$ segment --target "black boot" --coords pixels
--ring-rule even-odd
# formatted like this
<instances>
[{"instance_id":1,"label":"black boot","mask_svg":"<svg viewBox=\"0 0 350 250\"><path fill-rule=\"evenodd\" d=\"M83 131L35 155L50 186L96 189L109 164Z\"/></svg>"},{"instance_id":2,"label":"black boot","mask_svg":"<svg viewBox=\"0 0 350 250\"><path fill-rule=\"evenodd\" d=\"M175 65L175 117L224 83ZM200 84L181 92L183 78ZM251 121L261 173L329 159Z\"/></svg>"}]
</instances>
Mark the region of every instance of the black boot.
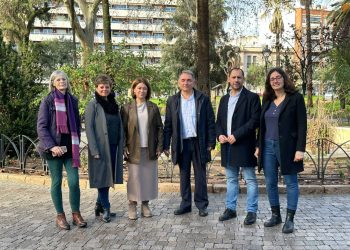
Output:
<instances>
[{"instance_id":1,"label":"black boot","mask_svg":"<svg viewBox=\"0 0 350 250\"><path fill-rule=\"evenodd\" d=\"M293 219L294 221L295 210L293 210L287 209L287 212L285 224L283 225L282 232L286 234L292 233L294 230L294 224Z\"/></svg>"},{"instance_id":2,"label":"black boot","mask_svg":"<svg viewBox=\"0 0 350 250\"><path fill-rule=\"evenodd\" d=\"M101 203L96 202L95 207L95 215L96 217L100 216L100 213L103 213L103 208Z\"/></svg>"},{"instance_id":3,"label":"black boot","mask_svg":"<svg viewBox=\"0 0 350 250\"><path fill-rule=\"evenodd\" d=\"M272 214L271 218L264 223L264 226L267 227L272 227L277 225L281 223L282 223L282 221L280 211L280 206L272 206L271 208Z\"/></svg>"},{"instance_id":4,"label":"black boot","mask_svg":"<svg viewBox=\"0 0 350 250\"><path fill-rule=\"evenodd\" d=\"M103 208L103 213L102 220L106 223L110 222L111 221L110 214L110 208Z\"/></svg>"},{"instance_id":5,"label":"black boot","mask_svg":"<svg viewBox=\"0 0 350 250\"><path fill-rule=\"evenodd\" d=\"M103 211L103 207L101 203L96 202L95 209L95 216L97 217L101 216L100 215L101 212L103 215L104 209ZM116 213L114 212L110 212L110 217L116 217Z\"/></svg>"}]
</instances>

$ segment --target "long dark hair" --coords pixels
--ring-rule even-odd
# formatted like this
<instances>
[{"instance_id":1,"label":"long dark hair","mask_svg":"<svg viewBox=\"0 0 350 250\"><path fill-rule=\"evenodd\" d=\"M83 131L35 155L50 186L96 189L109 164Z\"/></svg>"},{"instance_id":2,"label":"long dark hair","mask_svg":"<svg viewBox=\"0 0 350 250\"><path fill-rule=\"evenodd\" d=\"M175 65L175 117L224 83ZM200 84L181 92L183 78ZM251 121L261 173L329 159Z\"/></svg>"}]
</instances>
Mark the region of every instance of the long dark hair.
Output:
<instances>
[{"instance_id":1,"label":"long dark hair","mask_svg":"<svg viewBox=\"0 0 350 250\"><path fill-rule=\"evenodd\" d=\"M266 100L272 101L272 100L276 99L276 95L274 91L271 86L270 81L270 77L273 72L276 72L280 74L283 78L284 82L284 87L283 85L284 91L288 94L292 94L296 92L297 91L295 87L295 86L286 73L283 69L279 67L275 67L275 68L270 69L267 75L265 83L265 89L263 95L263 99Z\"/></svg>"}]
</instances>

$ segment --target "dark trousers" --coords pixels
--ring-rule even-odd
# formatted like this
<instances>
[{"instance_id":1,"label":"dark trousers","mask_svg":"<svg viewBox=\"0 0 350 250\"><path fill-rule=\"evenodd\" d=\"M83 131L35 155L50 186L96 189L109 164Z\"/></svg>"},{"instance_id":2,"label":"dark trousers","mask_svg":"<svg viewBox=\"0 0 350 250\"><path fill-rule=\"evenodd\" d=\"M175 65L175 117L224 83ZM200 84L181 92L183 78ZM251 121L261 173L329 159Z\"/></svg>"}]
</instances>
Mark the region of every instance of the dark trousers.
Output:
<instances>
[{"instance_id":1,"label":"dark trousers","mask_svg":"<svg viewBox=\"0 0 350 250\"><path fill-rule=\"evenodd\" d=\"M203 209L207 207L209 202L208 201L207 187L206 174L206 164L201 163L200 156L199 144L197 138L192 138L188 139L183 139L183 149L179 159L180 177L180 183L181 195L182 199L180 207L185 208L191 207L192 198L191 197L191 185L190 181L191 173L191 161L193 164L195 181L194 200L195 204L198 209Z\"/></svg>"}]
</instances>

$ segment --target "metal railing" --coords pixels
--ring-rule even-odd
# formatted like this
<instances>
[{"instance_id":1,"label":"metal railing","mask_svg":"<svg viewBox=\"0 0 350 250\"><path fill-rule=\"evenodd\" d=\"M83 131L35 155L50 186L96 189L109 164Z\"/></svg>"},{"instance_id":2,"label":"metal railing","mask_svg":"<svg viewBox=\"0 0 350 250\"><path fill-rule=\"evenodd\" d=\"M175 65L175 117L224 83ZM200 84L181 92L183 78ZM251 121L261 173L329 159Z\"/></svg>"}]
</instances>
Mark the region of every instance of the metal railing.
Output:
<instances>
[{"instance_id":1,"label":"metal railing","mask_svg":"<svg viewBox=\"0 0 350 250\"><path fill-rule=\"evenodd\" d=\"M323 184L325 180L332 178L340 178L346 175L349 179L350 169L350 140L339 144L325 138L318 138L307 142L307 150L305 156L305 163L306 167L304 172L299 175L303 179L314 179L318 180ZM48 174L48 169L47 162L41 157L37 151L37 145L38 139L34 140L24 135L19 135L11 138L2 134L0 136L0 169L4 169L24 172L22 173L39 172L42 174ZM174 166L170 159L163 154L159 159L159 166L162 171L161 178L165 178L173 182L175 177ZM83 165L81 173L86 175L87 171L87 142L81 141L80 148L81 158ZM213 156L212 160L207 166L207 178L211 177L216 174L213 170L216 166L220 166L220 163L217 159L221 152L216 152ZM347 172L344 174L343 170Z\"/></svg>"}]
</instances>

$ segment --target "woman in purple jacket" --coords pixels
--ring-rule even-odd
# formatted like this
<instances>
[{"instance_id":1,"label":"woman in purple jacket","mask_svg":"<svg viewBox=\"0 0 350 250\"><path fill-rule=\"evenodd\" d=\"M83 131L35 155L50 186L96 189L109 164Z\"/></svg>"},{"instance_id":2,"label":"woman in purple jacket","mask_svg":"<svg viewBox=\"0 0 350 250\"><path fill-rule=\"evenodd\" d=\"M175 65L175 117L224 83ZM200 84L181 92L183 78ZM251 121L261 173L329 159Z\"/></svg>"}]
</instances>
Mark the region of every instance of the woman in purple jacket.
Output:
<instances>
[{"instance_id":1,"label":"woman in purple jacket","mask_svg":"<svg viewBox=\"0 0 350 250\"><path fill-rule=\"evenodd\" d=\"M80 165L79 146L80 138L80 121L78 107L78 99L71 94L67 75L62 71L55 70L50 77L50 92L41 103L38 115L37 127L37 131L39 139L38 151L43 158L47 160L51 178L51 196L57 213L56 224L60 229L70 230L70 226L67 222L63 208L62 197L62 189L61 191L63 166L64 164L67 175L69 190L69 197L70 205L72 210L73 224L79 227L86 227L87 224L82 217L80 213L80 194L78 168Z\"/></svg>"}]
</instances>

